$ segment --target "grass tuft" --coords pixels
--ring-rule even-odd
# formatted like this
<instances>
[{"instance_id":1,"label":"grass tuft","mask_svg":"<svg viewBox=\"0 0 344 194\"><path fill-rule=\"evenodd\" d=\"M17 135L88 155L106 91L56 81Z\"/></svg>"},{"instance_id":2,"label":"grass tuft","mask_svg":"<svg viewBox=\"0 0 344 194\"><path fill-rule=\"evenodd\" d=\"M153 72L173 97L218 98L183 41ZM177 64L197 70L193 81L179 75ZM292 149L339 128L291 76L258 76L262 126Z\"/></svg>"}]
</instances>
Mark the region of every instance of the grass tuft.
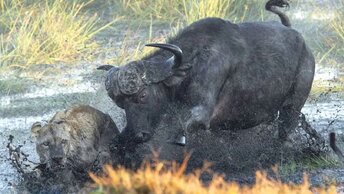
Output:
<instances>
[{"instance_id":1,"label":"grass tuft","mask_svg":"<svg viewBox=\"0 0 344 194\"><path fill-rule=\"evenodd\" d=\"M300 160L292 160L278 167L278 174L282 175L283 176L287 176L291 174L293 174L298 171L309 171L313 170L331 168L338 167L340 166L340 162L331 156L329 155L325 155L321 156L313 156L304 158Z\"/></svg>"},{"instance_id":2,"label":"grass tuft","mask_svg":"<svg viewBox=\"0 0 344 194\"><path fill-rule=\"evenodd\" d=\"M26 79L19 78L15 77L17 78L12 78L8 79L0 80L0 95L9 95L21 93L27 92L29 90L31 83L31 81Z\"/></svg>"},{"instance_id":3,"label":"grass tuft","mask_svg":"<svg viewBox=\"0 0 344 194\"><path fill-rule=\"evenodd\" d=\"M335 18L331 21L330 26L333 31L334 31L337 50L337 55L339 55L343 60L344 58L344 46L343 48L344 42L344 19L343 21L344 15L344 3L343 3L342 7L343 8L338 10Z\"/></svg>"},{"instance_id":4,"label":"grass tuft","mask_svg":"<svg viewBox=\"0 0 344 194\"><path fill-rule=\"evenodd\" d=\"M92 1L80 2L78 0L70 1L57 0L53 1L46 0L42 2L38 1L33 1L29 3L19 0L7 1L9 0L0 0L0 26L2 33L0 37L0 67L13 67L26 68L36 64L51 64L59 62L74 62L81 59L88 59L89 54L97 49L98 45L92 39L93 36L113 23L113 21L101 27L97 27L98 21L97 15L89 15L81 10Z\"/></svg>"}]
</instances>

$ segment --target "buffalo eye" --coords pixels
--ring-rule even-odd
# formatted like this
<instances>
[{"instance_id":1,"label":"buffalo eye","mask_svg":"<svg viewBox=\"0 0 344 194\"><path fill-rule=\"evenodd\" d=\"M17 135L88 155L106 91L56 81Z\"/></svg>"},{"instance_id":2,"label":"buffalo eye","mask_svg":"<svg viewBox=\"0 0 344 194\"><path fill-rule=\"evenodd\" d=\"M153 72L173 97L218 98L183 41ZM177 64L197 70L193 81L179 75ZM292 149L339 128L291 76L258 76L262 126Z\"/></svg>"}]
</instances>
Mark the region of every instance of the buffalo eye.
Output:
<instances>
[{"instance_id":1,"label":"buffalo eye","mask_svg":"<svg viewBox=\"0 0 344 194\"><path fill-rule=\"evenodd\" d=\"M145 103L148 98L148 93L146 89L144 89L139 93L138 98L138 102L141 103Z\"/></svg>"}]
</instances>

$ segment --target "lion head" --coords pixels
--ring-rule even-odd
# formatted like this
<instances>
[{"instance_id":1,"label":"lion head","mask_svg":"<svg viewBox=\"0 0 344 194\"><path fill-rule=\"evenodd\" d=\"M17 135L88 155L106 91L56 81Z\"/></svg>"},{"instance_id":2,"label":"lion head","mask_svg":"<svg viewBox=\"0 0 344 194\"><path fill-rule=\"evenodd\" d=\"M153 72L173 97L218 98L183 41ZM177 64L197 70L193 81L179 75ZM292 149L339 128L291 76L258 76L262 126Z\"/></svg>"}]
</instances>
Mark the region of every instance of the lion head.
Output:
<instances>
[{"instance_id":1,"label":"lion head","mask_svg":"<svg viewBox=\"0 0 344 194\"><path fill-rule=\"evenodd\" d=\"M70 125L65 119L65 115L62 111L56 113L54 117L47 123L44 124L40 122L35 122L31 128L32 135L36 138L36 149L38 154L40 158L40 164L46 164L48 168L53 168L59 166L63 166L66 164L69 153L71 149L72 130Z\"/></svg>"},{"instance_id":2,"label":"lion head","mask_svg":"<svg viewBox=\"0 0 344 194\"><path fill-rule=\"evenodd\" d=\"M40 158L40 164L46 164L48 168L54 168L67 165L82 170L91 166L98 160L106 162L109 158L109 145L119 133L116 125L108 114L106 114L90 106L84 105L79 105L70 108L64 111L57 112L50 121L44 124L40 122L34 123L31 129L33 135L36 139L36 150Z\"/></svg>"}]
</instances>

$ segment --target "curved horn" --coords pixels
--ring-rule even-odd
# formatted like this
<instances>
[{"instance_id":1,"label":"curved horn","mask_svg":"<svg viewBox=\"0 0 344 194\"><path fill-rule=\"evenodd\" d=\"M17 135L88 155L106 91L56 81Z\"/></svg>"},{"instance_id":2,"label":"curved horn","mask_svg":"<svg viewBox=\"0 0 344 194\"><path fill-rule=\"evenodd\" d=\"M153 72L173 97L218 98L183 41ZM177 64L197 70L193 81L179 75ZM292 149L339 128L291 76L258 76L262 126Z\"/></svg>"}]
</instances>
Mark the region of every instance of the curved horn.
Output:
<instances>
[{"instance_id":1,"label":"curved horn","mask_svg":"<svg viewBox=\"0 0 344 194\"><path fill-rule=\"evenodd\" d=\"M168 63L173 62L173 68L176 68L180 66L182 62L182 51L178 46L171 44L153 43L149 44L146 44L145 46L161 48L162 49L167 50L173 53L175 55L166 61Z\"/></svg>"},{"instance_id":2,"label":"curved horn","mask_svg":"<svg viewBox=\"0 0 344 194\"><path fill-rule=\"evenodd\" d=\"M97 66L97 70L103 70L107 71L116 66L108 65L102 65L98 67Z\"/></svg>"}]
</instances>

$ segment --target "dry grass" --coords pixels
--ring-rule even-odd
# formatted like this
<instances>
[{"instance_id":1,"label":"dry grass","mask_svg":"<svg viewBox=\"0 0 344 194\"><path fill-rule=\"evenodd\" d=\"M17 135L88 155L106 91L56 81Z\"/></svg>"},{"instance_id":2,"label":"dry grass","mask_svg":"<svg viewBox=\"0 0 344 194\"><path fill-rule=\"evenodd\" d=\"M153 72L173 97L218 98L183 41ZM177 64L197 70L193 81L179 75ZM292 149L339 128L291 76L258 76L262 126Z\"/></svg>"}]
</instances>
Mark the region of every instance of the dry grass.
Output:
<instances>
[{"instance_id":1,"label":"dry grass","mask_svg":"<svg viewBox=\"0 0 344 194\"><path fill-rule=\"evenodd\" d=\"M257 17L263 19L265 14L265 10L264 7L265 1L257 0L244 0L240 1L230 0L177 0L173 1L165 0L140 0L136 1L130 0L120 0L118 6L120 12L128 17L143 21L148 21L151 19L171 22L181 22L185 25L206 17L213 17L228 18L235 22L239 22L253 18L257 21Z\"/></svg>"},{"instance_id":2,"label":"dry grass","mask_svg":"<svg viewBox=\"0 0 344 194\"><path fill-rule=\"evenodd\" d=\"M135 172L121 167L115 169L110 166L105 166L105 170L106 176L96 176L93 174L89 174L98 187L98 190L94 193L111 193L122 194L126 193L137 194L141 193L168 194L205 194L209 193L218 194L224 193L233 194L291 194L295 193L300 194L310 194L315 192L321 194L333 194L337 192L335 186L331 186L327 189L321 188L311 188L306 176L304 177L304 181L301 185L286 184L279 181L269 179L265 173L261 172L256 172L256 183L252 186L241 186L234 182L226 182L222 176L215 175L212 181L206 186L200 180L201 173L207 170L207 165L202 169L198 170L186 175L185 171L187 163L187 157L179 167L176 163L169 165L163 162L156 162L152 165L146 164L141 168Z\"/></svg>"},{"instance_id":3,"label":"dry grass","mask_svg":"<svg viewBox=\"0 0 344 194\"><path fill-rule=\"evenodd\" d=\"M42 1L34 0L0 0L0 67L11 66L18 66L24 68L36 64L51 64L59 62L65 62L69 63L83 59L90 59L90 53L96 50L98 46L92 38L96 33L110 25L110 23L102 27L98 27L98 17L85 12L85 9L90 9L96 2L89 0L74 0L70 1L54 0L46 0ZM227 18L233 22L252 21L262 21L268 16L273 15L265 11L264 5L266 1L256 0L244 0L240 1L230 0L177 0L173 1L167 0L105 0L100 3L115 7L114 15L120 15L134 23L141 23L144 21L158 23L156 22L171 23L172 29L172 34L186 25L205 17L216 17ZM335 21L332 22L331 27L341 42L338 42L336 50L342 50L343 40L343 13L340 13ZM334 47L330 49L324 50L321 54L320 61L327 57Z\"/></svg>"},{"instance_id":4,"label":"dry grass","mask_svg":"<svg viewBox=\"0 0 344 194\"><path fill-rule=\"evenodd\" d=\"M185 19L187 24L189 24L202 18L211 17L216 17L225 18L228 14L230 6L232 5L234 1L224 0L195 0L187 1L188 3L187 5L186 0L183 0L184 10Z\"/></svg>"},{"instance_id":5,"label":"dry grass","mask_svg":"<svg viewBox=\"0 0 344 194\"><path fill-rule=\"evenodd\" d=\"M151 16L154 20L170 20L170 21L178 17L178 9L182 7L183 5L183 0L177 0L173 1L167 0L120 0L119 3L120 11L121 11L127 16L138 19L139 20L150 20Z\"/></svg>"},{"instance_id":6,"label":"dry grass","mask_svg":"<svg viewBox=\"0 0 344 194\"><path fill-rule=\"evenodd\" d=\"M36 1L29 3L19 0L0 0L0 28L2 28L3 33L0 38L0 67L15 67L26 68L36 64L51 64L59 62L65 62L69 63L82 59L87 59L90 53L94 51L98 45L91 39L95 34L112 24L111 22L101 27L97 27L98 19L97 15L90 15L81 11L90 1L83 3L76 0L68 2L62 0L50 1L46 0L42 2Z\"/></svg>"},{"instance_id":7,"label":"dry grass","mask_svg":"<svg viewBox=\"0 0 344 194\"><path fill-rule=\"evenodd\" d=\"M342 9L339 9L336 14L336 17L331 21L330 26L333 31L334 31L335 35L336 43L337 41L336 48L337 54L343 57L344 53L344 46L343 48L344 42L344 3L343 1Z\"/></svg>"},{"instance_id":8,"label":"dry grass","mask_svg":"<svg viewBox=\"0 0 344 194\"><path fill-rule=\"evenodd\" d=\"M258 16L262 21L265 17L264 13L266 12L264 7L265 3L264 1L256 0L245 0L241 1L229 0L177 0L173 1L165 0L140 0L136 1L132 0L119 0L121 1L110 0L110 4L117 7L118 13L131 24L139 21L139 26L144 25L149 23L150 27L150 32L148 37L139 40L131 38L134 37L133 31L138 32L138 30L129 30L121 41L121 45L111 52L116 56L102 61L103 63L110 64L121 65L133 60L137 60L148 54L152 49L143 47L144 44L151 42L165 42L168 36L170 37L175 35L181 29L187 25L200 19L208 17L213 17L228 18L234 22L241 22L252 18L256 21ZM162 36L152 39L152 25L160 22L165 23L170 23L170 34L164 37Z\"/></svg>"}]
</instances>

